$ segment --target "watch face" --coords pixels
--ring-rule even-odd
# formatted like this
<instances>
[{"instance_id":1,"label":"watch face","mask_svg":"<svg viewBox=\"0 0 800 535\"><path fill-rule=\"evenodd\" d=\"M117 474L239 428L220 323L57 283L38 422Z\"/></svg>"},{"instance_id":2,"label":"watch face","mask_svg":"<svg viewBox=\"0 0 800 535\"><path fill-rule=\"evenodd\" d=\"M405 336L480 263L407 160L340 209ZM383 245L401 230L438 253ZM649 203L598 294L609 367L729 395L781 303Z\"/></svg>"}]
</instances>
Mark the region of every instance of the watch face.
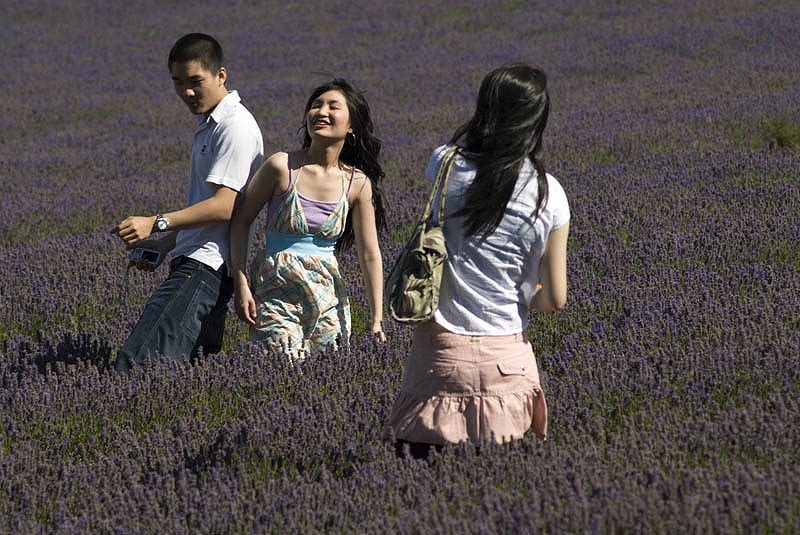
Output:
<instances>
[{"instance_id":1,"label":"watch face","mask_svg":"<svg viewBox=\"0 0 800 535\"><path fill-rule=\"evenodd\" d=\"M159 217L156 222L156 226L159 231L163 231L167 230L168 225L168 221L164 218L163 217Z\"/></svg>"}]
</instances>

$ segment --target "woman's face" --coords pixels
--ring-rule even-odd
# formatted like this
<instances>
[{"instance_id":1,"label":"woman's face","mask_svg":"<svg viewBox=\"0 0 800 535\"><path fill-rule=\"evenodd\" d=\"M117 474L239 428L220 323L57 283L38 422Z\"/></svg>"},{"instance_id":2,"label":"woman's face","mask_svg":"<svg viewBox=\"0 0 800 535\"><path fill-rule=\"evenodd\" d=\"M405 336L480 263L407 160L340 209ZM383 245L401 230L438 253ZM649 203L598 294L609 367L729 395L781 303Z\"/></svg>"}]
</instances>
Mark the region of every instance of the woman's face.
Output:
<instances>
[{"instance_id":1,"label":"woman's face","mask_svg":"<svg viewBox=\"0 0 800 535\"><path fill-rule=\"evenodd\" d=\"M323 137L330 140L344 140L346 135L352 131L347 103L344 94L337 90L329 90L313 100L306 116L306 128L311 137Z\"/></svg>"}]
</instances>

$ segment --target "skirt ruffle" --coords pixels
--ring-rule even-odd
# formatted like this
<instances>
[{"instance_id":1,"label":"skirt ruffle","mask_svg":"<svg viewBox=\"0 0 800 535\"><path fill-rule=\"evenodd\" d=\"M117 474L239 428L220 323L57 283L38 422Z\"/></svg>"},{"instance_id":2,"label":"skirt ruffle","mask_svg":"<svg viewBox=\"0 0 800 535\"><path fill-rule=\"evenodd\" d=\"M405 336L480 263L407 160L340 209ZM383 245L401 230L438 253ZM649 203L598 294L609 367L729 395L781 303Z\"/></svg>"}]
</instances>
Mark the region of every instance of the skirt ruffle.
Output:
<instances>
[{"instance_id":1,"label":"skirt ruffle","mask_svg":"<svg viewBox=\"0 0 800 535\"><path fill-rule=\"evenodd\" d=\"M545 398L540 388L532 391L498 395L444 395L422 396L400 391L388 423L395 438L415 442L434 444L456 443L461 441L484 442L490 441L501 443L521 438L529 428L539 439L545 439L547 430L547 410Z\"/></svg>"},{"instance_id":2,"label":"skirt ruffle","mask_svg":"<svg viewBox=\"0 0 800 535\"><path fill-rule=\"evenodd\" d=\"M386 434L402 440L440 445L449 442L471 441L478 442L493 441L499 443L521 438L529 428L538 438L545 439L547 431L547 406L532 348L522 333L498 336L470 336L453 333L431 321L417 327L404 368L403 382L389 418Z\"/></svg>"}]
</instances>

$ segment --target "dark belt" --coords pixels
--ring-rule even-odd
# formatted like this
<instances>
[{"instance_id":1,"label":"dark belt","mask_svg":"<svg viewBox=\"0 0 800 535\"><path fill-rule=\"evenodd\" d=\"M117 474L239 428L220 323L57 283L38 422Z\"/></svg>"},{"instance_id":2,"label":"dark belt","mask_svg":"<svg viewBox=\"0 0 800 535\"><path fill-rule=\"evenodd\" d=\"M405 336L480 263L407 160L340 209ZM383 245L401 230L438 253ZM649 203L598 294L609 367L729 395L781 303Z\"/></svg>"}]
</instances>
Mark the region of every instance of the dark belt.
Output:
<instances>
[{"instance_id":1,"label":"dark belt","mask_svg":"<svg viewBox=\"0 0 800 535\"><path fill-rule=\"evenodd\" d=\"M202 268L210 272L219 278L222 279L227 276L227 271L225 263L222 264L219 269L216 270L202 262L186 256L182 255L174 258L170 261L170 272L171 272L181 265L187 264L192 267L197 268Z\"/></svg>"}]
</instances>

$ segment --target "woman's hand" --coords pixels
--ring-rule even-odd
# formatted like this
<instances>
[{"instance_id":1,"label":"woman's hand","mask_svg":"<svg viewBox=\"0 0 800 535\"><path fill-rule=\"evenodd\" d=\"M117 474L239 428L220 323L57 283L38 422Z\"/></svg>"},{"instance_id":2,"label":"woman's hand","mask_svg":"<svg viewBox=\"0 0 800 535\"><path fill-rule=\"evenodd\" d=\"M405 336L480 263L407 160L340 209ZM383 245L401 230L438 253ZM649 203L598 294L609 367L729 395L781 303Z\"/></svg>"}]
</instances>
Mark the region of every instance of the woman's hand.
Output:
<instances>
[{"instance_id":1,"label":"woman's hand","mask_svg":"<svg viewBox=\"0 0 800 535\"><path fill-rule=\"evenodd\" d=\"M382 327L380 323L376 324L373 324L371 328L371 333L381 342L386 342L386 336L382 329Z\"/></svg>"},{"instance_id":2,"label":"woman's hand","mask_svg":"<svg viewBox=\"0 0 800 535\"><path fill-rule=\"evenodd\" d=\"M246 285L240 285L235 289L234 296L234 307L239 318L243 321L251 325L256 325L257 311L256 304L249 287Z\"/></svg>"}]
</instances>

